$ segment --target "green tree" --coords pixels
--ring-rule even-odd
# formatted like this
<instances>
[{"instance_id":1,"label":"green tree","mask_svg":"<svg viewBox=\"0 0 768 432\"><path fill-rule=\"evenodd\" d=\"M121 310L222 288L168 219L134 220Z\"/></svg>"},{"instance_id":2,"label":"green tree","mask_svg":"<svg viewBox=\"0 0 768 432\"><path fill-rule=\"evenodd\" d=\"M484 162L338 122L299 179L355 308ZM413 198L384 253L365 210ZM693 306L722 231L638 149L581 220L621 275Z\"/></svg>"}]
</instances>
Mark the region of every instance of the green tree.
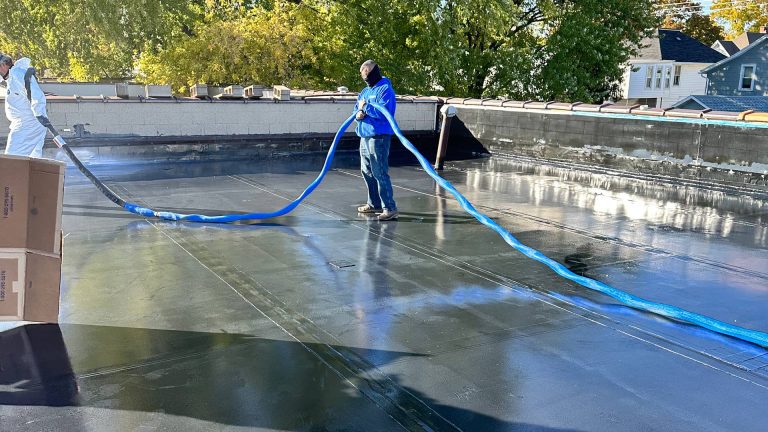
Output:
<instances>
[{"instance_id":1,"label":"green tree","mask_svg":"<svg viewBox=\"0 0 768 432\"><path fill-rule=\"evenodd\" d=\"M90 81L107 78L120 78L130 76L134 68L134 62L142 51L160 45L179 34L189 30L189 26L204 10L204 3L184 0L136 0L129 2L113 0L20 0L0 3L0 49L18 56L23 55L31 57L36 66L53 76L84 81Z\"/></svg>"},{"instance_id":2,"label":"green tree","mask_svg":"<svg viewBox=\"0 0 768 432\"><path fill-rule=\"evenodd\" d=\"M684 33L698 40L704 44L710 46L716 41L725 37L723 28L711 19L710 16L706 15L693 14L685 23L682 29Z\"/></svg>"},{"instance_id":3,"label":"green tree","mask_svg":"<svg viewBox=\"0 0 768 432\"><path fill-rule=\"evenodd\" d=\"M185 91L191 84L204 83L215 85L260 83L307 87L318 85L320 73L317 66L316 35L325 20L324 14L314 9L286 2L251 7L211 11L187 34L181 35L158 49L144 51L139 60L139 79L144 82L171 84L176 91Z\"/></svg>"},{"instance_id":4,"label":"green tree","mask_svg":"<svg viewBox=\"0 0 768 432\"><path fill-rule=\"evenodd\" d=\"M365 59L374 59L381 65L385 74L393 78L399 92L422 92L431 89L436 80L432 65L444 58L445 44L434 16L436 2L432 0L395 0L388 2L365 0L331 2L327 10L327 24L316 39L322 43L319 47L321 56L320 63L327 81L332 85L345 85L355 89L363 84L359 75L358 67Z\"/></svg>"},{"instance_id":5,"label":"green tree","mask_svg":"<svg viewBox=\"0 0 768 432\"><path fill-rule=\"evenodd\" d=\"M539 53L535 53L535 58L542 57L545 62L541 65L531 92L526 96L552 100L593 102L619 98L620 84L628 59L635 55L643 38L649 35L656 21L647 2L616 0L580 0L559 8L552 22L552 30Z\"/></svg>"},{"instance_id":6,"label":"green tree","mask_svg":"<svg viewBox=\"0 0 768 432\"><path fill-rule=\"evenodd\" d=\"M328 70L338 71L338 75L345 83L360 84L355 65L367 58L376 58L401 92L436 93L458 96L491 97L502 95L518 98L599 100L611 95L616 95L623 65L636 50L641 40L657 24L649 0L584 0L580 1L560 0L419 0L412 2L396 0L386 4L371 0L349 0L335 5L330 17L331 33L339 38Z\"/></svg>"}]
</instances>

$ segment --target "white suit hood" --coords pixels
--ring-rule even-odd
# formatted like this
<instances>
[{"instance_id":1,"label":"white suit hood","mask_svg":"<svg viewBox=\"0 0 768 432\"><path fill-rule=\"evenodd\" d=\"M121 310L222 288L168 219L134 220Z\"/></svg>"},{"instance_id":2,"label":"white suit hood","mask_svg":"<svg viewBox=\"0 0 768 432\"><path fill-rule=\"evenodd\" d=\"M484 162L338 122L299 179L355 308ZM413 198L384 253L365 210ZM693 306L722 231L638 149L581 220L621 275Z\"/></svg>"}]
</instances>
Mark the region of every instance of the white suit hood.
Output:
<instances>
[{"instance_id":1,"label":"white suit hood","mask_svg":"<svg viewBox=\"0 0 768 432\"><path fill-rule=\"evenodd\" d=\"M31 60L25 57L19 59L15 61L13 67L9 71L7 79L0 77L0 81L10 81L12 77L14 70L21 73L22 81L24 76L24 75L31 65Z\"/></svg>"},{"instance_id":2,"label":"white suit hood","mask_svg":"<svg viewBox=\"0 0 768 432\"><path fill-rule=\"evenodd\" d=\"M29 68L31 64L31 60L29 58L23 57L25 58L21 58L14 62L14 68L18 68L24 72L25 73L28 68Z\"/></svg>"}]
</instances>

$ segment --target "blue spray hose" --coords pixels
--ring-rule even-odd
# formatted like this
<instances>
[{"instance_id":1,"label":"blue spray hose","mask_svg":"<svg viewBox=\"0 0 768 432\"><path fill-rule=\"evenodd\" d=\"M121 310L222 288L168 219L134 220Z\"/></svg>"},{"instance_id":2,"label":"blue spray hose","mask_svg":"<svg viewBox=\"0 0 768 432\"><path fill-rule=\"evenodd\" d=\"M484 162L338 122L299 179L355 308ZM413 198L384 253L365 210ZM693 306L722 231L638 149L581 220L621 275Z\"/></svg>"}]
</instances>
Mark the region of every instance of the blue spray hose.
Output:
<instances>
[{"instance_id":1,"label":"blue spray hose","mask_svg":"<svg viewBox=\"0 0 768 432\"><path fill-rule=\"evenodd\" d=\"M490 218L476 210L472 204L446 180L439 176L427 160L402 133L393 117L383 106L375 103L369 104L382 113L403 145L415 156L426 173L442 187L454 196L464 210L497 233L510 245L528 257L544 264L550 268L557 274L578 284L609 296L631 307L683 322L699 326L721 334L768 347L768 333L753 330L729 324L673 306L650 301L637 297L598 281L574 273L561 264L530 247L523 244L510 233ZM129 211L147 217L157 217L163 219L199 222L223 223L244 220L266 219L285 215L297 207L320 183L328 171L341 138L354 119L353 114L343 123L335 136L322 169L316 178L303 192L300 196L283 208L269 213L257 213L211 216L195 214L180 214L169 212L160 212L126 202L99 181L77 158L60 135L50 124L46 125L54 135L54 140L68 155L83 173L111 200Z\"/></svg>"},{"instance_id":2,"label":"blue spray hose","mask_svg":"<svg viewBox=\"0 0 768 432\"><path fill-rule=\"evenodd\" d=\"M230 214L231 215L209 216L198 214L181 214L170 212L157 211L126 202L123 206L128 211L147 217L156 217L167 220L182 221L217 223L225 223L246 220L268 219L278 217L287 214L297 207L306 197L312 193L321 182L329 170L338 145L344 133L354 119L354 114L343 123L336 134L330 147L328 153L321 171L312 183L304 190L300 196L281 209L272 212L266 213Z\"/></svg>"},{"instance_id":3,"label":"blue spray hose","mask_svg":"<svg viewBox=\"0 0 768 432\"><path fill-rule=\"evenodd\" d=\"M631 307L650 312L669 318L703 327L716 332L768 347L768 333L762 332L728 324L703 315L695 313L673 306L646 300L632 295L603 283L574 273L561 264L538 251L521 243L509 232L490 218L476 210L472 204L446 180L438 174L427 160L402 133L391 114L381 105L374 103L369 103L385 116L403 145L415 156L426 173L431 177L444 189L451 193L457 200L463 209L474 217L480 222L495 231L510 245L528 257L544 264L562 277L609 296Z\"/></svg>"}]
</instances>

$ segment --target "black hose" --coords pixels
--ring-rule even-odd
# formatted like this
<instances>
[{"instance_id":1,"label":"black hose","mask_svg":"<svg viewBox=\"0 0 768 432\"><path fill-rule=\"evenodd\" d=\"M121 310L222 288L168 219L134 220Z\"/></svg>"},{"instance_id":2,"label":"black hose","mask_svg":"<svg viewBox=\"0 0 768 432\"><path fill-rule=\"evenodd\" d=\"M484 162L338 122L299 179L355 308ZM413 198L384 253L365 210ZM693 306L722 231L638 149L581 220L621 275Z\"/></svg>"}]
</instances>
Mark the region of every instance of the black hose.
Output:
<instances>
[{"instance_id":1,"label":"black hose","mask_svg":"<svg viewBox=\"0 0 768 432\"><path fill-rule=\"evenodd\" d=\"M59 148L65 151L65 152L69 158L77 167L109 200L118 205L125 208L126 201L114 192L97 178L77 157L72 150L61 136L56 129L50 122L48 118L44 116L38 116L37 118L39 122L49 130L54 136L53 140Z\"/></svg>"}]
</instances>

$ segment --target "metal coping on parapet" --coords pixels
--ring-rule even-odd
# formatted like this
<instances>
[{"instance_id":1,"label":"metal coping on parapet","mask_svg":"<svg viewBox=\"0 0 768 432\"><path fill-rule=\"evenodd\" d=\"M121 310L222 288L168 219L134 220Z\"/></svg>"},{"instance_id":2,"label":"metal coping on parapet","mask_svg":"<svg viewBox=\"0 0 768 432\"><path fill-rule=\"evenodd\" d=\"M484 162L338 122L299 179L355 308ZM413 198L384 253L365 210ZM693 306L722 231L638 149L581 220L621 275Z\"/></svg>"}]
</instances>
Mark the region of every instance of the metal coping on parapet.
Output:
<instances>
[{"instance_id":1,"label":"metal coping on parapet","mask_svg":"<svg viewBox=\"0 0 768 432\"><path fill-rule=\"evenodd\" d=\"M146 103L240 103L246 101L250 103L295 103L318 102L356 102L358 93L352 92L345 93L331 92L303 92L291 96L290 100L278 100L270 98L226 98L218 99L214 98L184 97L175 96L158 98L152 97L146 97L141 95L129 98L102 95L96 96L64 96L48 94L45 99L50 102L96 102L105 103L110 102L133 103L141 102ZM397 101L401 103L440 103L439 97L433 96L397 95Z\"/></svg>"},{"instance_id":2,"label":"metal coping on parapet","mask_svg":"<svg viewBox=\"0 0 768 432\"><path fill-rule=\"evenodd\" d=\"M768 112L749 110L739 112L683 109L679 108L652 108L637 104L628 105L611 103L593 104L578 102L537 101L531 100L517 100L498 98L467 98L411 95L398 95L397 100L402 103L429 103L515 109L554 111L568 111L588 113L623 114L623 115L680 119L693 119L756 123L768 123ZM142 97L127 99L114 96L64 96L48 95L48 100L54 102L105 102L184 103L242 103L242 100L206 100L193 97L151 98ZM290 100L278 101L283 103L332 102L355 102L358 94L354 92L343 93L327 91L295 90ZM277 101L270 99L253 99L248 102L258 102L273 103Z\"/></svg>"},{"instance_id":3,"label":"metal coping on parapet","mask_svg":"<svg viewBox=\"0 0 768 432\"><path fill-rule=\"evenodd\" d=\"M580 102L567 103L563 102L501 99L456 98L450 97L438 97L440 104L522 109L531 110L589 112L595 113L620 114L639 116L664 117L678 119L695 119L742 122L763 123L768 123L768 112L761 112L749 110L739 112L721 111L714 111L710 109L698 110L675 108L651 108L638 104L627 105L610 103L594 104L588 104Z\"/></svg>"}]
</instances>

